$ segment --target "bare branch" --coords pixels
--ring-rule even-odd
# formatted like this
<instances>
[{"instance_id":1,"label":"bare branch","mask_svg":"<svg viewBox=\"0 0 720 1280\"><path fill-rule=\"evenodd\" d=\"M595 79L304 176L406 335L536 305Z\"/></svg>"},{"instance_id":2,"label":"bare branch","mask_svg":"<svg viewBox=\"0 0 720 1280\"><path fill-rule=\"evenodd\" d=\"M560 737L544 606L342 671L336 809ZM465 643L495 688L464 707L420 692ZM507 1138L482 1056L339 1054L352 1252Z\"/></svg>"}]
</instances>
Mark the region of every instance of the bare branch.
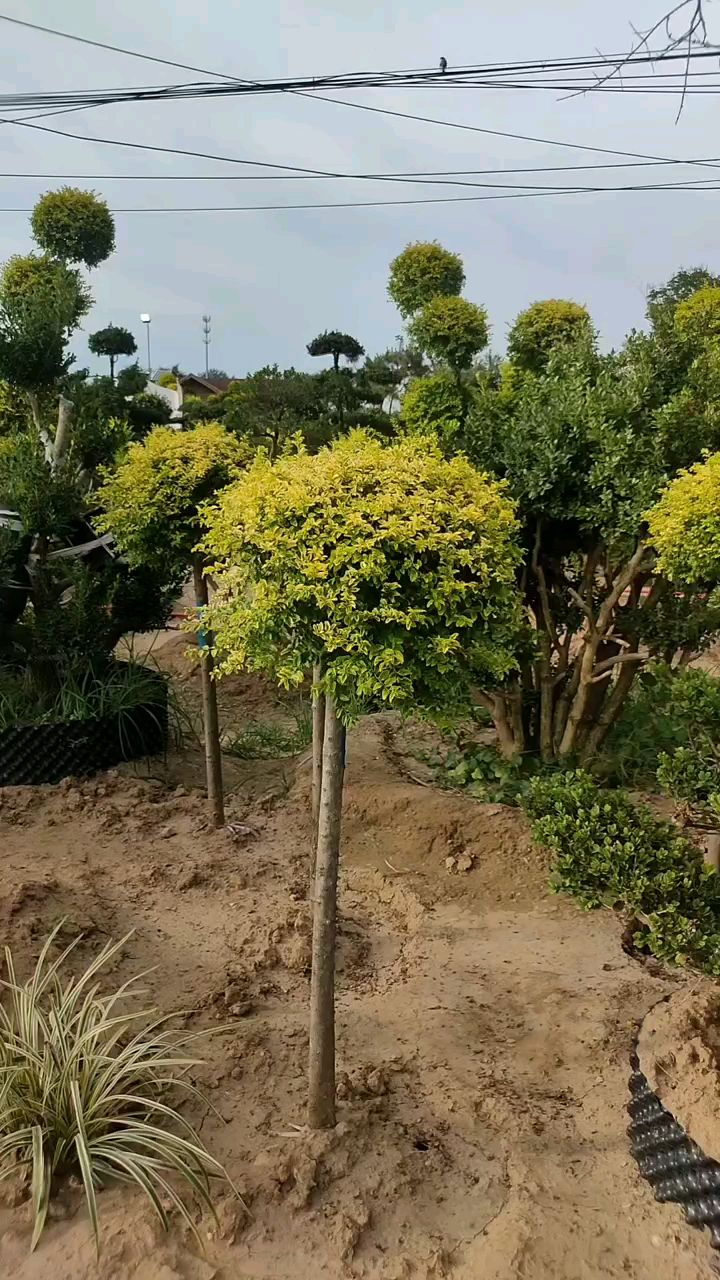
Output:
<instances>
[{"instance_id":1,"label":"bare branch","mask_svg":"<svg viewBox=\"0 0 720 1280\"><path fill-rule=\"evenodd\" d=\"M704 10L705 0L678 0L680 1L664 13L651 27L643 31L630 24L634 39L630 49L603 77L597 77L595 85L589 89L583 89L567 97L581 96L601 88L614 79L619 79L622 88L622 72L638 54L645 51L658 61L680 49L685 49L685 64L680 103L676 118L676 124L682 112L688 91L691 61L693 48L699 46L712 47L708 34ZM664 33L664 45L653 52L650 48L650 40L659 33ZM677 20L682 14L687 23L679 31Z\"/></svg>"}]
</instances>

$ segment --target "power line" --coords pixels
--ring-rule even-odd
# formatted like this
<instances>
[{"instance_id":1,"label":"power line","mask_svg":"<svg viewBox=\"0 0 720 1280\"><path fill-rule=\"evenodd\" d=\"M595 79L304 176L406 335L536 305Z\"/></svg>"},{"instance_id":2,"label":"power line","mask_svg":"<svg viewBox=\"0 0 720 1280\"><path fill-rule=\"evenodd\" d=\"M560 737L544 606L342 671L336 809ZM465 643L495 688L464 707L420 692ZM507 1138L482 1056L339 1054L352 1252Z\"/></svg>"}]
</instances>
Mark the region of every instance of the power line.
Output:
<instances>
[{"instance_id":1,"label":"power line","mask_svg":"<svg viewBox=\"0 0 720 1280\"><path fill-rule=\"evenodd\" d=\"M490 195L433 197L390 200L324 202L230 206L173 206L117 207L110 210L114 214L143 214L196 213L316 210L346 208L371 208L541 198L553 195L614 194L666 191L680 191L700 193L720 191L720 181L707 179L692 183L644 184L613 187L564 187L506 191ZM32 208L6 207L0 209L0 213L32 213ZM707 184L715 181L715 185L701 185L703 181Z\"/></svg>"},{"instance_id":2,"label":"power line","mask_svg":"<svg viewBox=\"0 0 720 1280\"><path fill-rule=\"evenodd\" d=\"M276 162L258 161L209 153L192 151L188 149L164 147L151 144L80 135L52 127L32 123L28 120L19 121L5 120L4 122L42 132L77 140L88 141L101 145L116 146L165 154L181 155L227 163L283 170L285 172L303 174L314 177L342 178L352 176L345 173L287 165ZM476 131L552 145L557 145L581 150L585 149L604 154L621 154L631 158L672 164L679 163L702 167L719 168L720 164L709 160L685 160L631 152L618 152L605 148L592 147L584 148L581 144L567 143L552 143L549 139L533 138L526 135L507 134L474 126L459 125L460 128L469 128ZM377 180L405 182L405 178L383 178ZM354 175L364 180L376 180L362 175Z\"/></svg>"},{"instance_id":3,"label":"power line","mask_svg":"<svg viewBox=\"0 0 720 1280\"><path fill-rule=\"evenodd\" d=\"M317 94L308 94L294 90L294 95L381 115L496 137L626 158L669 164L685 164L715 168L719 165L711 160L675 158L533 136L404 112ZM0 19L62 38L180 69L189 70L218 79L226 79L221 73L205 68L193 66L114 46L0 14ZM172 154L178 154L230 163L254 163L233 158L173 148L153 147L149 145L75 134L19 120L6 122L80 140ZM310 171L291 166L270 165L265 162L256 162L263 167L283 168L289 171L311 173L315 176L344 176L324 171ZM244 80L239 83L252 84L256 82Z\"/></svg>"},{"instance_id":4,"label":"power line","mask_svg":"<svg viewBox=\"0 0 720 1280\"><path fill-rule=\"evenodd\" d=\"M223 182L274 181L315 181L327 176L335 180L363 178L375 180L472 176L512 175L561 172L566 173L646 168L720 163L719 156L706 158L611 162L577 165L503 167L483 169L432 170L418 171L321 174L304 173L242 174L168 174L56 173L0 172L0 178L69 181L143 181L196 182L217 181Z\"/></svg>"}]
</instances>

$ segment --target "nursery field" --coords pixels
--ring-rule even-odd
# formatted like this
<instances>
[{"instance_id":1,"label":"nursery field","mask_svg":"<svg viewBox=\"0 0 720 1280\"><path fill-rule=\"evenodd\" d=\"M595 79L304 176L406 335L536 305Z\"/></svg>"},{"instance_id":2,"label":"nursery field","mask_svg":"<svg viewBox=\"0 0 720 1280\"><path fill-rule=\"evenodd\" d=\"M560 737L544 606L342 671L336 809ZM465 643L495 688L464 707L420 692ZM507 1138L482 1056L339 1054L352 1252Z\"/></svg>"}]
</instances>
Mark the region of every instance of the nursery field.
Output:
<instances>
[{"instance_id":1,"label":"nursery field","mask_svg":"<svg viewBox=\"0 0 720 1280\"><path fill-rule=\"evenodd\" d=\"M0 1275L29 1280L304 1280L316 1279L593 1280L604 1278L700 1280L716 1274L706 1237L686 1226L678 1208L656 1203L630 1158L626 1133L628 1058L639 1021L666 994L672 999L642 1033L646 1064L659 1088L667 1080L675 1109L701 1125L703 1143L720 1151L716 1108L697 1101L717 1096L716 1048L704 1022L713 1023L713 983L626 953L620 923L610 912L588 913L548 890L548 856L533 845L522 811L438 788L417 757L412 729L388 715L365 717L349 736L339 911L338 1028L338 1126L312 1133L304 1127L310 934L306 876L311 835L309 748L273 760L271 735L264 740L262 758L226 757L228 826L218 833L209 827L202 790L202 753L190 743L167 758L77 783L0 790L2 933L25 977L47 932L62 919L62 937L83 933L77 963L85 963L109 939L134 931L112 973L113 982L148 968L146 1002L182 1014L187 1027L213 1029L194 1077L215 1110L189 1099L183 1110L240 1189L245 1204L222 1192L217 1223L197 1216L205 1253L179 1220L166 1236L140 1195L119 1188L101 1192L102 1251L98 1261L79 1186L61 1187L36 1252L29 1253L29 1206L6 1201L0 1211ZM288 728L288 713L272 689L252 676L220 685L224 733L240 735L249 719ZM167 632L153 644L153 654L191 705L198 677L185 663L186 638ZM672 1062L684 1042L685 1087L672 1086Z\"/></svg>"}]
</instances>

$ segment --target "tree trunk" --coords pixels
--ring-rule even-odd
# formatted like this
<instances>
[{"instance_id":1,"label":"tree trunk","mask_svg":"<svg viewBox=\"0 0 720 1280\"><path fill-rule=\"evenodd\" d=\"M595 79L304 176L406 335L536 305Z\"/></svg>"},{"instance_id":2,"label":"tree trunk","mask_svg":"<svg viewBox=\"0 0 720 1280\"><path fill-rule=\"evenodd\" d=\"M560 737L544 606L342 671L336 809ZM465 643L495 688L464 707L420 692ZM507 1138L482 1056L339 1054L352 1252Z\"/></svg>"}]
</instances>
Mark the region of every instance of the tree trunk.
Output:
<instances>
[{"instance_id":1,"label":"tree trunk","mask_svg":"<svg viewBox=\"0 0 720 1280\"><path fill-rule=\"evenodd\" d=\"M225 820L224 811L222 770L216 686L212 677L214 662L210 646L212 642L212 635L200 629L197 642L200 656L203 722L208 802L211 819L215 828L222 828ZM201 610L208 605L208 590L201 556L195 556L193 563L193 574L197 609Z\"/></svg>"},{"instance_id":2,"label":"tree trunk","mask_svg":"<svg viewBox=\"0 0 720 1280\"><path fill-rule=\"evenodd\" d=\"M112 353L109 357L110 363L110 374L111 380L114 384L115 378L115 373L114 375L116 358Z\"/></svg>"},{"instance_id":3,"label":"tree trunk","mask_svg":"<svg viewBox=\"0 0 720 1280\"><path fill-rule=\"evenodd\" d=\"M520 747L516 741L508 716L506 700L500 695L494 695L491 713L496 731L500 753L505 759L512 760L519 754Z\"/></svg>"},{"instance_id":4,"label":"tree trunk","mask_svg":"<svg viewBox=\"0 0 720 1280\"><path fill-rule=\"evenodd\" d=\"M620 667L614 686L609 693L594 725L590 728L581 753L581 762L586 763L595 756L621 712L642 663L627 663ZM638 645L635 641L633 652L637 650Z\"/></svg>"},{"instance_id":5,"label":"tree trunk","mask_svg":"<svg viewBox=\"0 0 720 1280\"><path fill-rule=\"evenodd\" d=\"M323 753L323 742L325 730L325 722L326 702L325 697L319 690L322 674L322 664L318 663L313 667L312 742L312 804L313 838L310 861L310 896L312 900L314 888L316 854L322 783Z\"/></svg>"},{"instance_id":6,"label":"tree trunk","mask_svg":"<svg viewBox=\"0 0 720 1280\"><path fill-rule=\"evenodd\" d=\"M326 696L321 796L317 842L312 954L307 1122L311 1129L327 1128L335 1126L335 962L337 891L345 750L345 731L338 718L334 698Z\"/></svg>"},{"instance_id":7,"label":"tree trunk","mask_svg":"<svg viewBox=\"0 0 720 1280\"><path fill-rule=\"evenodd\" d=\"M36 392L28 391L25 394L31 410L33 421L38 432L39 437L44 449L46 461L48 465L52 465L54 452L54 444L49 433L43 426L40 411L39 398Z\"/></svg>"},{"instance_id":8,"label":"tree trunk","mask_svg":"<svg viewBox=\"0 0 720 1280\"><path fill-rule=\"evenodd\" d=\"M53 449L51 468L54 473L62 468L71 441L71 420L74 407L73 402L60 394L58 409L58 419Z\"/></svg>"}]
</instances>

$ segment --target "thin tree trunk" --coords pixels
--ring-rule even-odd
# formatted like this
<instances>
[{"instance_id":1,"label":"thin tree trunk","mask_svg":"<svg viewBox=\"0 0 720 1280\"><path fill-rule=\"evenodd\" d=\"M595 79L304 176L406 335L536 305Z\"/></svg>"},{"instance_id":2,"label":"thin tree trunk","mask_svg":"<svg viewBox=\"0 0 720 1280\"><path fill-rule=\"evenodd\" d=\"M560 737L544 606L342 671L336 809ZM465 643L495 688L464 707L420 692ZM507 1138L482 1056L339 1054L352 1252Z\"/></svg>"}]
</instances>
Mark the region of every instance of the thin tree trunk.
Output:
<instances>
[{"instance_id":1,"label":"thin tree trunk","mask_svg":"<svg viewBox=\"0 0 720 1280\"><path fill-rule=\"evenodd\" d=\"M551 665L551 644L549 636L542 631L538 634L541 649L540 670L540 750L542 762L549 763L553 758L553 721L554 699L554 683Z\"/></svg>"},{"instance_id":2,"label":"thin tree trunk","mask_svg":"<svg viewBox=\"0 0 720 1280\"><path fill-rule=\"evenodd\" d=\"M206 780L210 815L214 826L219 829L223 827L225 819L224 812L222 768L216 686L212 676L214 664L211 648L212 636L201 630L198 634L198 647L200 655L203 725L206 767ZM193 563L193 573L196 602L199 611L208 605L208 590L201 556L195 556Z\"/></svg>"},{"instance_id":3,"label":"thin tree trunk","mask_svg":"<svg viewBox=\"0 0 720 1280\"><path fill-rule=\"evenodd\" d=\"M507 759L513 759L517 756L519 749L508 717L505 699L500 695L494 695L491 712L498 740L498 745L502 756Z\"/></svg>"},{"instance_id":4,"label":"thin tree trunk","mask_svg":"<svg viewBox=\"0 0 720 1280\"><path fill-rule=\"evenodd\" d=\"M40 411L39 402L39 398L36 392L28 390L25 394L29 404L34 423L39 435L40 440L43 446L46 460L48 465L52 465L54 450L54 443L49 433L43 426Z\"/></svg>"},{"instance_id":5,"label":"thin tree trunk","mask_svg":"<svg viewBox=\"0 0 720 1280\"><path fill-rule=\"evenodd\" d=\"M319 692L320 683L322 678L322 664L318 663L313 668L312 739L312 804L313 838L310 860L310 895L312 899L314 888L316 854L322 783L323 753L323 742L325 730L325 715L326 705L324 695Z\"/></svg>"},{"instance_id":6,"label":"thin tree trunk","mask_svg":"<svg viewBox=\"0 0 720 1280\"><path fill-rule=\"evenodd\" d=\"M113 355L109 355L110 367L110 372L111 380L114 384L115 378L114 374L115 368L115 361L116 357Z\"/></svg>"},{"instance_id":7,"label":"thin tree trunk","mask_svg":"<svg viewBox=\"0 0 720 1280\"><path fill-rule=\"evenodd\" d=\"M614 684L595 723L588 734L581 753L582 762L586 763L595 756L621 712L641 664L637 663L628 663L621 666ZM635 650L639 647L635 641Z\"/></svg>"},{"instance_id":8,"label":"thin tree trunk","mask_svg":"<svg viewBox=\"0 0 720 1280\"><path fill-rule=\"evenodd\" d=\"M345 731L339 720L333 698L327 695L326 704L321 797L317 844L313 925L307 1121L310 1129L331 1128L336 1123L335 1103L335 961L337 893L345 750Z\"/></svg>"},{"instance_id":9,"label":"thin tree trunk","mask_svg":"<svg viewBox=\"0 0 720 1280\"><path fill-rule=\"evenodd\" d=\"M51 467L54 472L60 470L63 464L70 444L71 434L71 420L74 407L73 402L60 394L58 409L58 420L53 448L53 454Z\"/></svg>"}]
</instances>

